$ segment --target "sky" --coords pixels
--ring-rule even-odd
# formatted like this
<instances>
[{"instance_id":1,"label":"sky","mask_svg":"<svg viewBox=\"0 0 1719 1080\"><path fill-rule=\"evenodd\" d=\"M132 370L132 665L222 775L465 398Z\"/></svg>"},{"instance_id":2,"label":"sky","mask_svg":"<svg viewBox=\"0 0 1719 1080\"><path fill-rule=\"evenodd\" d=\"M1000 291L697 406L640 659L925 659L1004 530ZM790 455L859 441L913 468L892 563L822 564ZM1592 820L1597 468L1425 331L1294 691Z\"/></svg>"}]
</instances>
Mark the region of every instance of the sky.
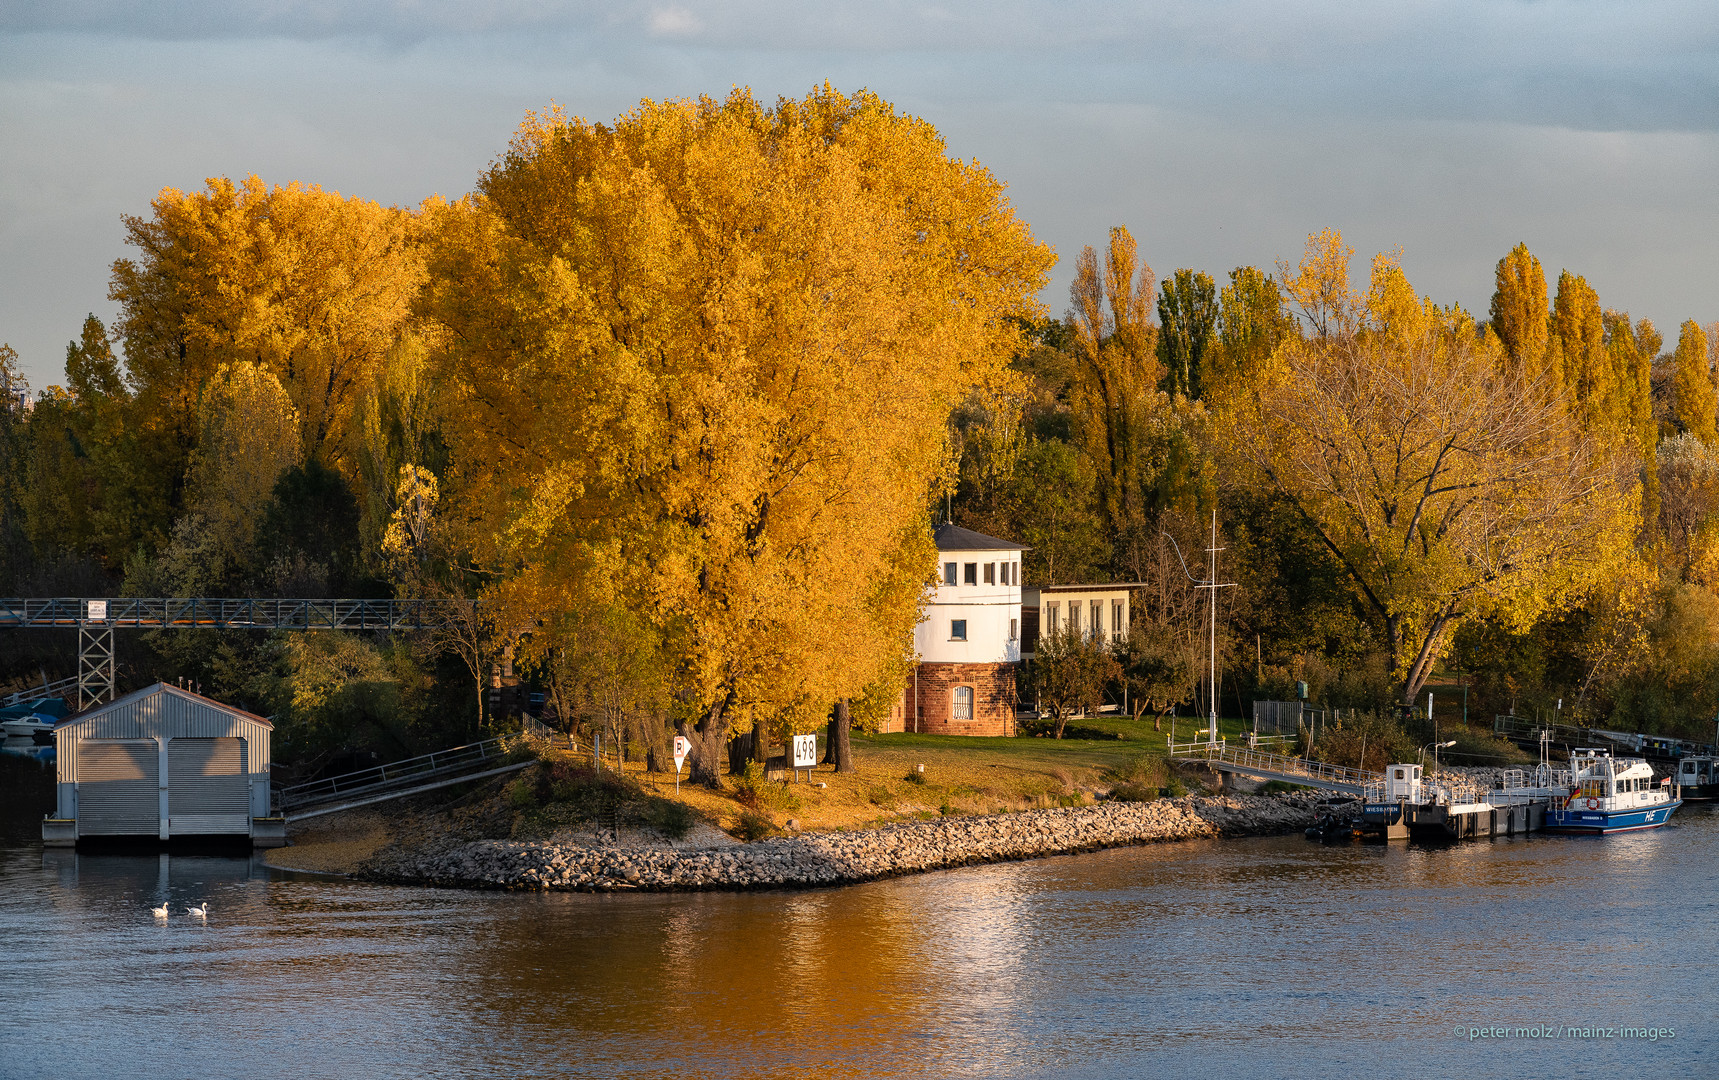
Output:
<instances>
[{"instance_id":1,"label":"sky","mask_svg":"<svg viewBox=\"0 0 1719 1080\"><path fill-rule=\"evenodd\" d=\"M1160 279L1185 266L1223 278L1232 267L1298 260L1308 233L1336 226L1354 249L1358 284L1373 252L1397 249L1418 292L1485 316L1498 258L1525 241L1554 280L1563 267L1586 276L1606 305L1653 319L1672 346L1680 322L1719 320L1719 7L1710 0L1299 0L997 0L987 3L561 0L227 0L0 0L0 340L14 345L34 386L63 381L64 350L90 311L112 322L106 284L112 261L127 256L121 215L145 215L160 188L196 189L214 175L310 184L400 206L470 191L528 111L554 103L595 122L623 115L642 98L721 96L741 85L763 98L799 97L826 81L845 91L866 87L939 128L952 155L983 163L1005 182L1018 213L1061 258L1042 299L1051 315L1064 314L1075 254L1125 224Z\"/></svg>"}]
</instances>

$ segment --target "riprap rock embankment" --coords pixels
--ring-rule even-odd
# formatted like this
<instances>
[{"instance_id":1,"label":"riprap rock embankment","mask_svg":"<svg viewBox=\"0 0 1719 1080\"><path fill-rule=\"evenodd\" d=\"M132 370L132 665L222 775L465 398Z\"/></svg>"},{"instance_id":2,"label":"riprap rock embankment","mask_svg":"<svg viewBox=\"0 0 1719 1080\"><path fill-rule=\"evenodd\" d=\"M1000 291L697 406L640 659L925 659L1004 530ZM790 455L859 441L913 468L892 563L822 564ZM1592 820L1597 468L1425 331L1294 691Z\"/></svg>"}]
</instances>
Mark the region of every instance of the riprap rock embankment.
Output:
<instances>
[{"instance_id":1,"label":"riprap rock embankment","mask_svg":"<svg viewBox=\"0 0 1719 1080\"><path fill-rule=\"evenodd\" d=\"M863 831L800 835L718 847L683 848L485 840L414 851L395 850L381 853L364 867L363 875L380 880L472 888L599 891L616 890L732 890L813 887L846 884L962 866L1082 852L1129 845L1231 835L1266 835L1301 830L1312 823L1320 797L1308 791L1276 796L1187 797L1142 803L1106 802L1095 806L908 821Z\"/></svg>"}]
</instances>

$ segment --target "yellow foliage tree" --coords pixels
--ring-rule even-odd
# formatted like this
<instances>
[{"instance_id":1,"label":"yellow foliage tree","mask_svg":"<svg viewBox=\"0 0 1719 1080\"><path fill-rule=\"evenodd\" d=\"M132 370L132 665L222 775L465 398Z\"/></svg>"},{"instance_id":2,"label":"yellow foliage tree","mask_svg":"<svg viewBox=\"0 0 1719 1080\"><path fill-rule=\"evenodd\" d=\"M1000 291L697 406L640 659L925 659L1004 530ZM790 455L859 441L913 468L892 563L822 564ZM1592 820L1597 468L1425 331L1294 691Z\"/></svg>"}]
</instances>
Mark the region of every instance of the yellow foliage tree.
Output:
<instances>
[{"instance_id":1,"label":"yellow foliage tree","mask_svg":"<svg viewBox=\"0 0 1719 1080\"><path fill-rule=\"evenodd\" d=\"M487 593L504 627L535 628L526 651L554 646L555 613L614 599L646 613L672 656L679 727L694 740L694 775L714 783L726 733L760 723L808 730L836 700L861 694L909 636L934 560L925 509L945 463L944 426L951 407L1011 356L1051 260L1004 201L1001 184L980 166L949 159L934 129L866 93L847 97L827 87L768 109L741 90L724 100L646 102L608 127L550 112L529 117L471 199L430 209L436 235L429 309L448 330L442 365L454 462L442 498L477 563L497 576Z\"/></svg>"},{"instance_id":2,"label":"yellow foliage tree","mask_svg":"<svg viewBox=\"0 0 1719 1080\"><path fill-rule=\"evenodd\" d=\"M1679 340L1674 357L1673 389L1675 421L1681 429L1710 444L1716 440L1716 396L1708 359L1708 342L1700 324L1688 319L1680 328Z\"/></svg>"},{"instance_id":3,"label":"yellow foliage tree","mask_svg":"<svg viewBox=\"0 0 1719 1080\"><path fill-rule=\"evenodd\" d=\"M1485 613L1525 627L1542 611L1574 600L1629 548L1638 492L1633 477L1498 355L1488 353L1467 315L1416 302L1393 257L1375 260L1372 288L1347 337L1333 334L1283 345L1286 378L1262 392L1254 408L1238 413L1227 440L1236 460L1291 504L1344 568L1382 630L1404 703L1412 701L1425 683L1456 619ZM1330 273L1321 263L1297 276ZM1310 253L1327 252L1329 245L1310 241Z\"/></svg>"},{"instance_id":4,"label":"yellow foliage tree","mask_svg":"<svg viewBox=\"0 0 1719 1080\"><path fill-rule=\"evenodd\" d=\"M138 393L137 414L157 431L160 457L187 453L194 444L199 390L221 364L238 358L262 365L273 373L296 405L306 454L339 465L353 479L348 437L354 426L352 413L374 370L402 333L424 273L411 212L296 184L270 188L254 175L238 185L226 178L209 179L201 193L164 189L152 203L152 216L125 218L128 241L139 255L114 262L109 294L123 310L115 329L124 342L128 377Z\"/></svg>"}]
</instances>

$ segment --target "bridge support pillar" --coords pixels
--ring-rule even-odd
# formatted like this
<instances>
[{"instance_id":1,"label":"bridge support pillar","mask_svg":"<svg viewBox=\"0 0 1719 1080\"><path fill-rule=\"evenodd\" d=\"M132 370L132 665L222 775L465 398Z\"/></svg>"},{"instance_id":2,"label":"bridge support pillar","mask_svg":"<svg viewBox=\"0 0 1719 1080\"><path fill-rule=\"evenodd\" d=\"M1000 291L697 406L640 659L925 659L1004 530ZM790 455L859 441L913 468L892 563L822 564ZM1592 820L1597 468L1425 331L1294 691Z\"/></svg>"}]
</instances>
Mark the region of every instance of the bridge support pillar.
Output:
<instances>
[{"instance_id":1,"label":"bridge support pillar","mask_svg":"<svg viewBox=\"0 0 1719 1080\"><path fill-rule=\"evenodd\" d=\"M105 622L94 623L86 620L79 622L79 668L77 694L79 711L111 701L115 695L115 668L113 627Z\"/></svg>"}]
</instances>

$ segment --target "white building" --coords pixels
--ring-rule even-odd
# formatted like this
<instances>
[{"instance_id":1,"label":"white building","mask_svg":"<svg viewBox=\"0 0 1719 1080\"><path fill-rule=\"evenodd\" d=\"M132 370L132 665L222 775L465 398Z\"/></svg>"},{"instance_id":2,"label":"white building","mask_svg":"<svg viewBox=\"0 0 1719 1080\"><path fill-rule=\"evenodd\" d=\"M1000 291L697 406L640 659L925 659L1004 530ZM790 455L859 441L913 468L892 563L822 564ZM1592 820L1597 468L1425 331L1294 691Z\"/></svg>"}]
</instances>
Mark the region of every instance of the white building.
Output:
<instances>
[{"instance_id":1,"label":"white building","mask_svg":"<svg viewBox=\"0 0 1719 1080\"><path fill-rule=\"evenodd\" d=\"M903 698L903 714L895 730L974 735L1010 735L1014 734L1017 672L1021 658L1021 606L1020 561L1024 546L945 523L935 529L941 579L915 632L915 646L920 662Z\"/></svg>"}]
</instances>

